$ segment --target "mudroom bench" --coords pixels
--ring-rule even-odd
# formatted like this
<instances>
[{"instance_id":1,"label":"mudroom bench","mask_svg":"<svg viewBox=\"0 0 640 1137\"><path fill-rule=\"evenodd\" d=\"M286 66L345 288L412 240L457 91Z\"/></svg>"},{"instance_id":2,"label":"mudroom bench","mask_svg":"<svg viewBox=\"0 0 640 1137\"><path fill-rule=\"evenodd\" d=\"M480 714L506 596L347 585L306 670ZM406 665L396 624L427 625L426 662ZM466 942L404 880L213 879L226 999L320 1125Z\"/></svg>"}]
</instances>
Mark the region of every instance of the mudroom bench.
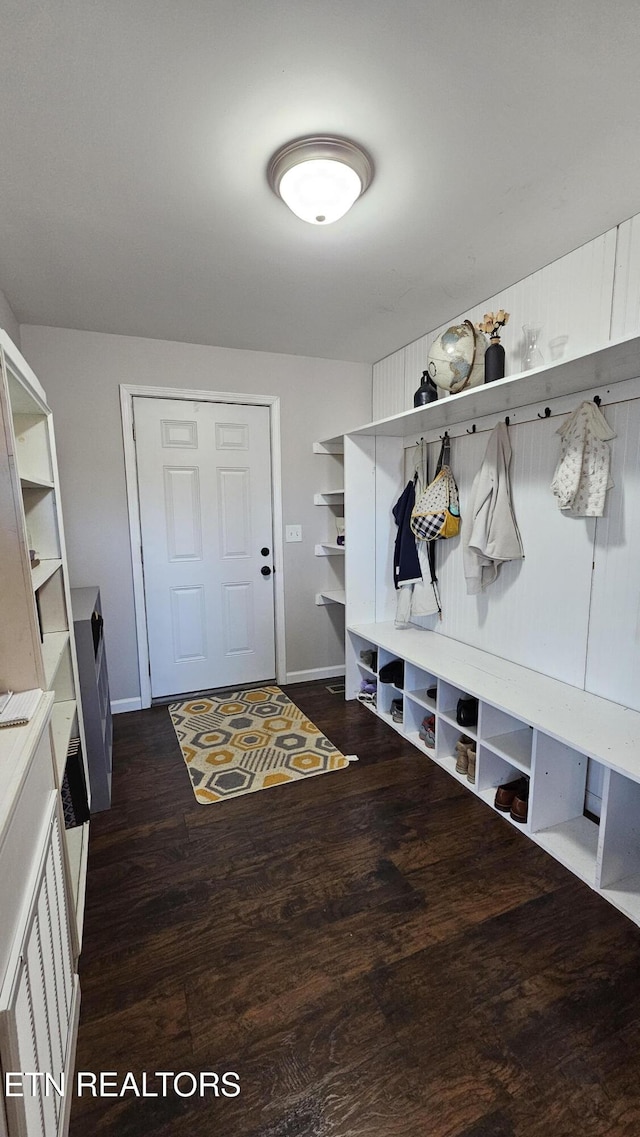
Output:
<instances>
[{"instance_id":1,"label":"mudroom bench","mask_svg":"<svg viewBox=\"0 0 640 1137\"><path fill-rule=\"evenodd\" d=\"M524 824L512 821L509 814L499 813L629 917L640 925L640 713L466 644L420 628L396 629L392 622L349 625L347 632L347 698L355 698L364 678L377 685L375 713L493 809L496 787L525 775L530 779L528 818ZM456 771L456 743L462 732L476 741L477 763L474 785ZM457 701L465 695L478 698L478 720L475 728L460 727L456 720ZM379 681L379 669L396 658L404 661L403 687ZM427 747L418 735L423 720L429 715L435 716L435 747ZM392 719L391 702L402 697L403 722ZM376 651L375 668L369 667L360 654ZM597 799L600 817L588 805ZM602 793L595 798L590 785ZM436 698L426 694L436 688Z\"/></svg>"}]
</instances>

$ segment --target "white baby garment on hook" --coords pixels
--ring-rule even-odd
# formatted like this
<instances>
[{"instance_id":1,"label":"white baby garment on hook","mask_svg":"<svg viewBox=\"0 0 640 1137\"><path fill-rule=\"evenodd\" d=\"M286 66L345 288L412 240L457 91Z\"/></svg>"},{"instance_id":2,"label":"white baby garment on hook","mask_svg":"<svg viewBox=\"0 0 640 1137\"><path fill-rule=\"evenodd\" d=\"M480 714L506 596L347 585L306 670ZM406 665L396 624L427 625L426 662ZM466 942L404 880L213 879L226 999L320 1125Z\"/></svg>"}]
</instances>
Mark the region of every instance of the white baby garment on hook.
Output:
<instances>
[{"instance_id":1,"label":"white baby garment on hook","mask_svg":"<svg viewBox=\"0 0 640 1137\"><path fill-rule=\"evenodd\" d=\"M603 515L607 490L614 485L610 475L610 452L609 441L616 436L600 410L593 402L583 401L557 431L562 440L560 457L551 484L551 489L558 500L559 508L576 516L590 516L599 517Z\"/></svg>"}]
</instances>

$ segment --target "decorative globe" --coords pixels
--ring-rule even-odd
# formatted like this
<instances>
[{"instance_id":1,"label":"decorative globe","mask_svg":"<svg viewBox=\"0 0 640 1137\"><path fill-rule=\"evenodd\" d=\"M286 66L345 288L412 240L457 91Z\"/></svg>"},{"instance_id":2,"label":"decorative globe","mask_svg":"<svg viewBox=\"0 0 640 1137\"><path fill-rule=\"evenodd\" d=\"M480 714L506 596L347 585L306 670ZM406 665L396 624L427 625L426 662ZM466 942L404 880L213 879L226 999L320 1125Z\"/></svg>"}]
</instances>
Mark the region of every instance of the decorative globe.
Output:
<instances>
[{"instance_id":1,"label":"decorative globe","mask_svg":"<svg viewBox=\"0 0 640 1137\"><path fill-rule=\"evenodd\" d=\"M451 326L434 341L428 357L428 371L431 378L440 389L454 394L466 388L484 383L484 356L487 345L484 336L476 330L470 321L466 320L461 324Z\"/></svg>"}]
</instances>

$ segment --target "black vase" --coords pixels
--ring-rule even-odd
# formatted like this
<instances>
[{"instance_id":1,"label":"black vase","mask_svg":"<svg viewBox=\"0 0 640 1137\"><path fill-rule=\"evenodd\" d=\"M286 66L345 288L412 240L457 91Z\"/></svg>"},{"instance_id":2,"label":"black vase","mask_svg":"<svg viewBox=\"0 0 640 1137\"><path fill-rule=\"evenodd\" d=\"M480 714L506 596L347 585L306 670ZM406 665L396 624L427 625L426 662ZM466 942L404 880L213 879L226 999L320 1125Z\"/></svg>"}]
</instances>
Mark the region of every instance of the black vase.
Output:
<instances>
[{"instance_id":1,"label":"black vase","mask_svg":"<svg viewBox=\"0 0 640 1137\"><path fill-rule=\"evenodd\" d=\"M492 340L486 350L484 358L484 382L488 383L503 378L505 373L505 350L498 339Z\"/></svg>"},{"instance_id":2,"label":"black vase","mask_svg":"<svg viewBox=\"0 0 640 1137\"><path fill-rule=\"evenodd\" d=\"M424 371L422 377L421 384L414 394L413 404L415 408L429 403L439 398L437 388L429 376L428 371Z\"/></svg>"}]
</instances>

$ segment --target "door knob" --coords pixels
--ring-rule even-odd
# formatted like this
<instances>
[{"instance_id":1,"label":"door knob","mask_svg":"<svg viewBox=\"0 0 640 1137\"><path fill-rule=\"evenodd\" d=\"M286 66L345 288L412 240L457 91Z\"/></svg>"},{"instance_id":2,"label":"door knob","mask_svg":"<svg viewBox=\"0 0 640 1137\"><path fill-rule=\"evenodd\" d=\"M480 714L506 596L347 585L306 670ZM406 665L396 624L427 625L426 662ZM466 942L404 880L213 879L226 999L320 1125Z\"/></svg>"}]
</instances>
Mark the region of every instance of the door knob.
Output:
<instances>
[{"instance_id":1,"label":"door knob","mask_svg":"<svg viewBox=\"0 0 640 1137\"><path fill-rule=\"evenodd\" d=\"M270 575L272 571L271 568L265 565L260 570L262 575L266 577Z\"/></svg>"},{"instance_id":2,"label":"door knob","mask_svg":"<svg viewBox=\"0 0 640 1137\"><path fill-rule=\"evenodd\" d=\"M261 550L261 554L263 557L269 555L270 551L268 547L262 547Z\"/></svg>"}]
</instances>

